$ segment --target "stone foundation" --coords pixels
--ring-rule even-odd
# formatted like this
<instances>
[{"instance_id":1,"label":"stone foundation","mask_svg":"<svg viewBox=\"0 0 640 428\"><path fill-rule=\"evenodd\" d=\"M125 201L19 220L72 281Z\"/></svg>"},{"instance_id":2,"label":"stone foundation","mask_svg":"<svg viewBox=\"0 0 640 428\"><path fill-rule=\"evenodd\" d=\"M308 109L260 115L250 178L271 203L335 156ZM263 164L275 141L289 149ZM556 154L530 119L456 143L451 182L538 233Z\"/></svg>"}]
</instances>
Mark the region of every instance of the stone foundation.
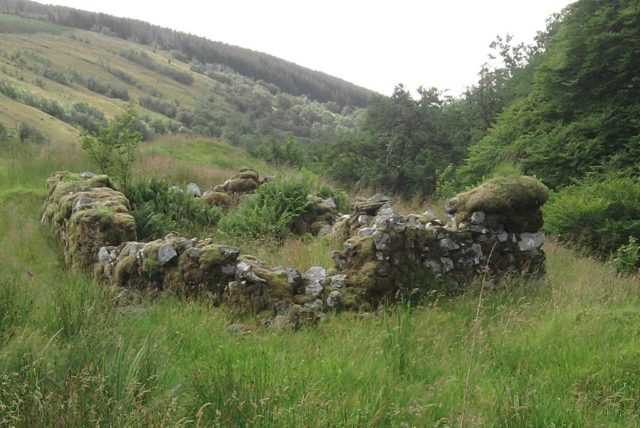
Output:
<instances>
[{"instance_id":1,"label":"stone foundation","mask_svg":"<svg viewBox=\"0 0 640 428\"><path fill-rule=\"evenodd\" d=\"M269 311L276 315L272 324L279 325L286 316L296 318L294 324L317 319L328 309L368 309L412 295L421 295L435 292L458 293L478 278L537 276L544 273L543 235L540 208L547 198L548 190L534 179L527 177L491 181L471 192L461 194L446 203L450 218L446 224L429 212L419 215L397 215L387 197L379 194L369 199L356 200L353 214L344 216L334 224L324 223L324 233L344 242L343 249L333 252L334 267L315 267L303 274L291 267L272 267L249 255L242 255L238 248L213 243L210 239L189 239L171 234L163 239L145 243L135 241L135 228L126 197L112 188L108 177L89 174L56 173L47 182L48 192L43 219L64 248L67 260L72 267L92 268L100 281L117 286L138 289L171 290L189 295L206 293L216 304L226 304L243 313ZM333 213L334 207L320 205L322 213Z\"/></svg>"}]
</instances>

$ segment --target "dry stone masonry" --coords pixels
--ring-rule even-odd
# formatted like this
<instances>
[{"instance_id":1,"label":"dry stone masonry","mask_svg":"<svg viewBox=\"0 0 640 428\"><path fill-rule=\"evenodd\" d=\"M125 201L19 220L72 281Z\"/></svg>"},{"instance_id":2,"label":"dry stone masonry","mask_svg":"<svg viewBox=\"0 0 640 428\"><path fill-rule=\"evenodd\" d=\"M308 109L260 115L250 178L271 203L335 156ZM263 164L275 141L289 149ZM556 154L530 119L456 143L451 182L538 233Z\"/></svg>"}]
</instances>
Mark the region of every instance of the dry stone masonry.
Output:
<instances>
[{"instance_id":1,"label":"dry stone masonry","mask_svg":"<svg viewBox=\"0 0 640 428\"><path fill-rule=\"evenodd\" d=\"M334 226L332 234L341 239L345 237L344 250L334 252L333 257L336 269L345 276L339 279L344 285L338 289L343 293L352 294L371 304L394 300L400 293L429 293L433 291L458 291L478 277L499 278L507 276L530 276L543 274L545 256L541 248L544 241L541 208L548 198L548 189L532 177L511 177L492 180L469 192L460 194L446 202L446 210L451 217L446 225L429 212L404 216L396 214L384 195L376 195L370 199L356 202L354 214L344 218Z\"/></svg>"},{"instance_id":2,"label":"dry stone masonry","mask_svg":"<svg viewBox=\"0 0 640 428\"><path fill-rule=\"evenodd\" d=\"M56 172L47 182L48 194L45 202L43 220L63 247L68 262L72 267L93 268L97 278L104 283L133 289L172 290L180 293L206 295L217 304L225 304L242 313L270 312L273 316L268 323L274 327L289 325L297 326L323 318L325 311L341 309L368 310L382 303L395 301L401 296L439 292L458 293L479 277L531 276L544 274L544 258L541 208L548 198L548 189L532 177L515 177L495 179L471 191L457 195L445 203L450 219L445 223L431 213L400 215L393 210L388 197L378 194L368 199L356 199L353 213L336 220L337 213L329 200L319 199L312 214L303 220L308 230L344 242L343 249L333 252L334 267L314 267L303 273L291 267L272 267L234 247L214 243L209 239L187 238L170 234L164 238L149 242L136 242L135 226L126 197L114 189L107 176ZM231 180L257 180L257 176L247 173Z\"/></svg>"},{"instance_id":3,"label":"dry stone masonry","mask_svg":"<svg viewBox=\"0 0 640 428\"><path fill-rule=\"evenodd\" d=\"M44 205L42 223L48 226L56 239L61 244L67 264L73 269L86 269L93 266L102 247L106 246L117 245L123 242L136 239L135 221L129 212L130 208L127 198L120 192L116 191L109 177L86 172L81 174L75 174L67 172L57 172L47 179L47 195Z\"/></svg>"}]
</instances>

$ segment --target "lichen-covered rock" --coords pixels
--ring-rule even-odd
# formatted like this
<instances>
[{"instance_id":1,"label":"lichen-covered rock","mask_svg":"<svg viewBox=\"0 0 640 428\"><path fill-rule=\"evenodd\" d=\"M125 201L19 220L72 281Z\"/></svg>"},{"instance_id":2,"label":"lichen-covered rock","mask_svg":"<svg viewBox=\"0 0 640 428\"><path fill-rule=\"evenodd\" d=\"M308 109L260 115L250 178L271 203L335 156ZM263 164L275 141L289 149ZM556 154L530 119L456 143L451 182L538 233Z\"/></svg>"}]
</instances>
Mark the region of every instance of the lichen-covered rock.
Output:
<instances>
[{"instance_id":1,"label":"lichen-covered rock","mask_svg":"<svg viewBox=\"0 0 640 428\"><path fill-rule=\"evenodd\" d=\"M300 234L309 233L315 236L321 237L329 235L333 229L333 225L340 217L333 199L329 198L324 199L316 196L309 195L308 199L313 203L308 210L296 220L293 230L296 234Z\"/></svg>"},{"instance_id":2,"label":"lichen-covered rock","mask_svg":"<svg viewBox=\"0 0 640 428\"><path fill-rule=\"evenodd\" d=\"M303 282L302 277L299 272L292 268L276 267L271 267L254 257L247 255L243 255L238 258L234 280L229 282L224 292L224 301L241 312L245 313L258 312L275 307L276 303L283 300L292 301L295 294L302 294Z\"/></svg>"},{"instance_id":3,"label":"lichen-covered rock","mask_svg":"<svg viewBox=\"0 0 640 428\"><path fill-rule=\"evenodd\" d=\"M188 239L168 234L165 238L146 243L134 242L126 242L111 251L115 257L105 258L98 265L96 271L100 279L113 285L132 288L162 289L170 289L177 292L189 294L208 292L220 302L226 284L236 275L236 263L239 253L238 248L222 245L214 244L207 240Z\"/></svg>"},{"instance_id":4,"label":"lichen-covered rock","mask_svg":"<svg viewBox=\"0 0 640 428\"><path fill-rule=\"evenodd\" d=\"M195 197L201 197L202 193L200 187L195 183L189 183L186 188L186 193L187 193Z\"/></svg>"},{"instance_id":5,"label":"lichen-covered rock","mask_svg":"<svg viewBox=\"0 0 640 428\"><path fill-rule=\"evenodd\" d=\"M276 315L267 321L267 328L274 330L279 330L288 329L297 330L305 326L314 325L324 318L324 313L315 308L305 305L296 304L288 300L283 300L276 305Z\"/></svg>"}]
</instances>

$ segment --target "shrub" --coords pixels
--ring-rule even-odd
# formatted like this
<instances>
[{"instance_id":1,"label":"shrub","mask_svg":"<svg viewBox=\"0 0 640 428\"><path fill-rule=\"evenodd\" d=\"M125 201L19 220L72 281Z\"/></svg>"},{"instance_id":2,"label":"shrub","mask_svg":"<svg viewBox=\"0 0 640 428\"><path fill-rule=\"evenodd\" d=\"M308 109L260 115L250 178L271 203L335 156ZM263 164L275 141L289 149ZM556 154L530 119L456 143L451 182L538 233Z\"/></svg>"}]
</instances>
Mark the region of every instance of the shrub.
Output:
<instances>
[{"instance_id":1,"label":"shrub","mask_svg":"<svg viewBox=\"0 0 640 428\"><path fill-rule=\"evenodd\" d=\"M630 276L638 273L638 267L640 264L640 246L634 236L630 236L627 244L623 245L618 248L614 257L608 263L620 276Z\"/></svg>"},{"instance_id":2,"label":"shrub","mask_svg":"<svg viewBox=\"0 0 640 428\"><path fill-rule=\"evenodd\" d=\"M24 122L22 122L18 127L17 131L19 140L22 142L30 142L38 144L43 144L47 142L46 138L40 131Z\"/></svg>"},{"instance_id":3,"label":"shrub","mask_svg":"<svg viewBox=\"0 0 640 428\"><path fill-rule=\"evenodd\" d=\"M0 141L6 140L8 137L8 133L5 127L1 122L0 125Z\"/></svg>"},{"instance_id":4,"label":"shrub","mask_svg":"<svg viewBox=\"0 0 640 428\"><path fill-rule=\"evenodd\" d=\"M121 99L125 101L129 101L129 95L127 89L113 84L110 82L99 79L94 77L91 77L83 81L84 86L89 90L96 93L104 95L110 98L116 98Z\"/></svg>"},{"instance_id":5,"label":"shrub","mask_svg":"<svg viewBox=\"0 0 640 428\"><path fill-rule=\"evenodd\" d=\"M242 203L234 213L223 219L220 225L220 229L229 234L255 238L267 236L278 238L285 238L291 234L291 230L297 219L308 211L313 203L306 197L311 193L312 187L311 181L308 177L301 175L291 177L285 177L263 185L259 187L257 192Z\"/></svg>"},{"instance_id":6,"label":"shrub","mask_svg":"<svg viewBox=\"0 0 640 428\"><path fill-rule=\"evenodd\" d=\"M103 113L99 110L84 102L77 102L72 104L69 110L69 123L74 126L79 127L93 134L96 134L100 128L106 125L106 120Z\"/></svg>"},{"instance_id":7,"label":"shrub","mask_svg":"<svg viewBox=\"0 0 640 428\"><path fill-rule=\"evenodd\" d=\"M122 70L116 68L112 68L108 66L105 66L104 69L108 72L127 84L134 85L137 83L135 79L129 74Z\"/></svg>"},{"instance_id":8,"label":"shrub","mask_svg":"<svg viewBox=\"0 0 640 428\"><path fill-rule=\"evenodd\" d=\"M69 77L64 73L53 69L49 67L45 67L43 71L43 76L48 79L56 82L63 85L67 86L71 86L71 81Z\"/></svg>"},{"instance_id":9,"label":"shrub","mask_svg":"<svg viewBox=\"0 0 640 428\"><path fill-rule=\"evenodd\" d=\"M268 144L262 145L257 150L257 156L270 163L278 165L300 166L305 162L304 151L298 141L291 137L290 137L283 143L278 142L274 136Z\"/></svg>"},{"instance_id":10,"label":"shrub","mask_svg":"<svg viewBox=\"0 0 640 428\"><path fill-rule=\"evenodd\" d=\"M195 198L190 194L177 189L172 189L168 182L154 178L150 178L125 186L123 190L131 205L136 224L138 238L144 240L161 238L171 231L196 233L196 231L214 227L220 219L221 215L217 208L210 206L199 198Z\"/></svg>"},{"instance_id":11,"label":"shrub","mask_svg":"<svg viewBox=\"0 0 640 428\"><path fill-rule=\"evenodd\" d=\"M143 139L142 134L135 128L139 120L134 109L130 107L106 126L99 129L97 136L86 134L82 135L82 148L88 153L90 157L98 166L102 172L109 175L123 186L127 186L131 173L131 165L133 164L138 143Z\"/></svg>"},{"instance_id":12,"label":"shrub","mask_svg":"<svg viewBox=\"0 0 640 428\"><path fill-rule=\"evenodd\" d=\"M606 258L627 242L628 236L640 236L640 182L637 178L623 178L590 179L566 188L554 194L544 208L544 213L547 231L558 239L578 248L591 252L599 258Z\"/></svg>"},{"instance_id":13,"label":"shrub","mask_svg":"<svg viewBox=\"0 0 640 428\"><path fill-rule=\"evenodd\" d=\"M235 212L223 219L218 227L227 234L249 238L270 237L278 239L283 239L290 235L291 231L297 220L311 209L313 202L308 195L316 195L324 198L333 197L339 208L349 204L349 200L344 192L335 192L328 188L320 186L315 177L307 173L301 173L290 177L283 177L259 187L256 193L244 201Z\"/></svg>"},{"instance_id":14,"label":"shrub","mask_svg":"<svg viewBox=\"0 0 640 428\"><path fill-rule=\"evenodd\" d=\"M159 113L164 115L170 118L175 118L178 108L177 103L163 100L158 98L148 97L142 96L144 97L140 97L139 102L140 106Z\"/></svg>"}]
</instances>

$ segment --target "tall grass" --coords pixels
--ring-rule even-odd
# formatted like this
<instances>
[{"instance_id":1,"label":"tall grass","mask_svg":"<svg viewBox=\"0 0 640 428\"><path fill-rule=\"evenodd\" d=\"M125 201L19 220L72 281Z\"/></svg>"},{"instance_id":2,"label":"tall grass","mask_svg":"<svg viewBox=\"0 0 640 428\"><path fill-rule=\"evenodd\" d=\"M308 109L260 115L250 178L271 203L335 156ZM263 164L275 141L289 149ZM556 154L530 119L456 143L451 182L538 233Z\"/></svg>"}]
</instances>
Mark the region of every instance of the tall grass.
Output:
<instances>
[{"instance_id":1,"label":"tall grass","mask_svg":"<svg viewBox=\"0 0 640 428\"><path fill-rule=\"evenodd\" d=\"M640 293L636 280L616 277L605 265L576 255L558 246L546 243L548 275L545 284L527 283L487 293L483 298L481 322L476 326L477 291L473 288L463 296L435 301L427 306L393 306L371 314L336 313L317 326L295 332L267 330L259 317L237 320L223 309L211 307L207 302L165 295L156 300L117 307L114 297L119 290L98 287L88 278L69 276L38 222L45 178L54 169L84 170L82 160L72 161L72 148L16 146L0 159L0 416L0 426L258 426L262 427L459 426L472 338L476 336L474 362L463 426L533 427L550 426L637 426L640 422L640 334ZM277 248L270 242L254 241L252 250L274 262L290 265L328 264L321 259L331 249L329 244L297 238ZM226 329L230 322L245 322L248 332L242 335Z\"/></svg>"}]
</instances>

